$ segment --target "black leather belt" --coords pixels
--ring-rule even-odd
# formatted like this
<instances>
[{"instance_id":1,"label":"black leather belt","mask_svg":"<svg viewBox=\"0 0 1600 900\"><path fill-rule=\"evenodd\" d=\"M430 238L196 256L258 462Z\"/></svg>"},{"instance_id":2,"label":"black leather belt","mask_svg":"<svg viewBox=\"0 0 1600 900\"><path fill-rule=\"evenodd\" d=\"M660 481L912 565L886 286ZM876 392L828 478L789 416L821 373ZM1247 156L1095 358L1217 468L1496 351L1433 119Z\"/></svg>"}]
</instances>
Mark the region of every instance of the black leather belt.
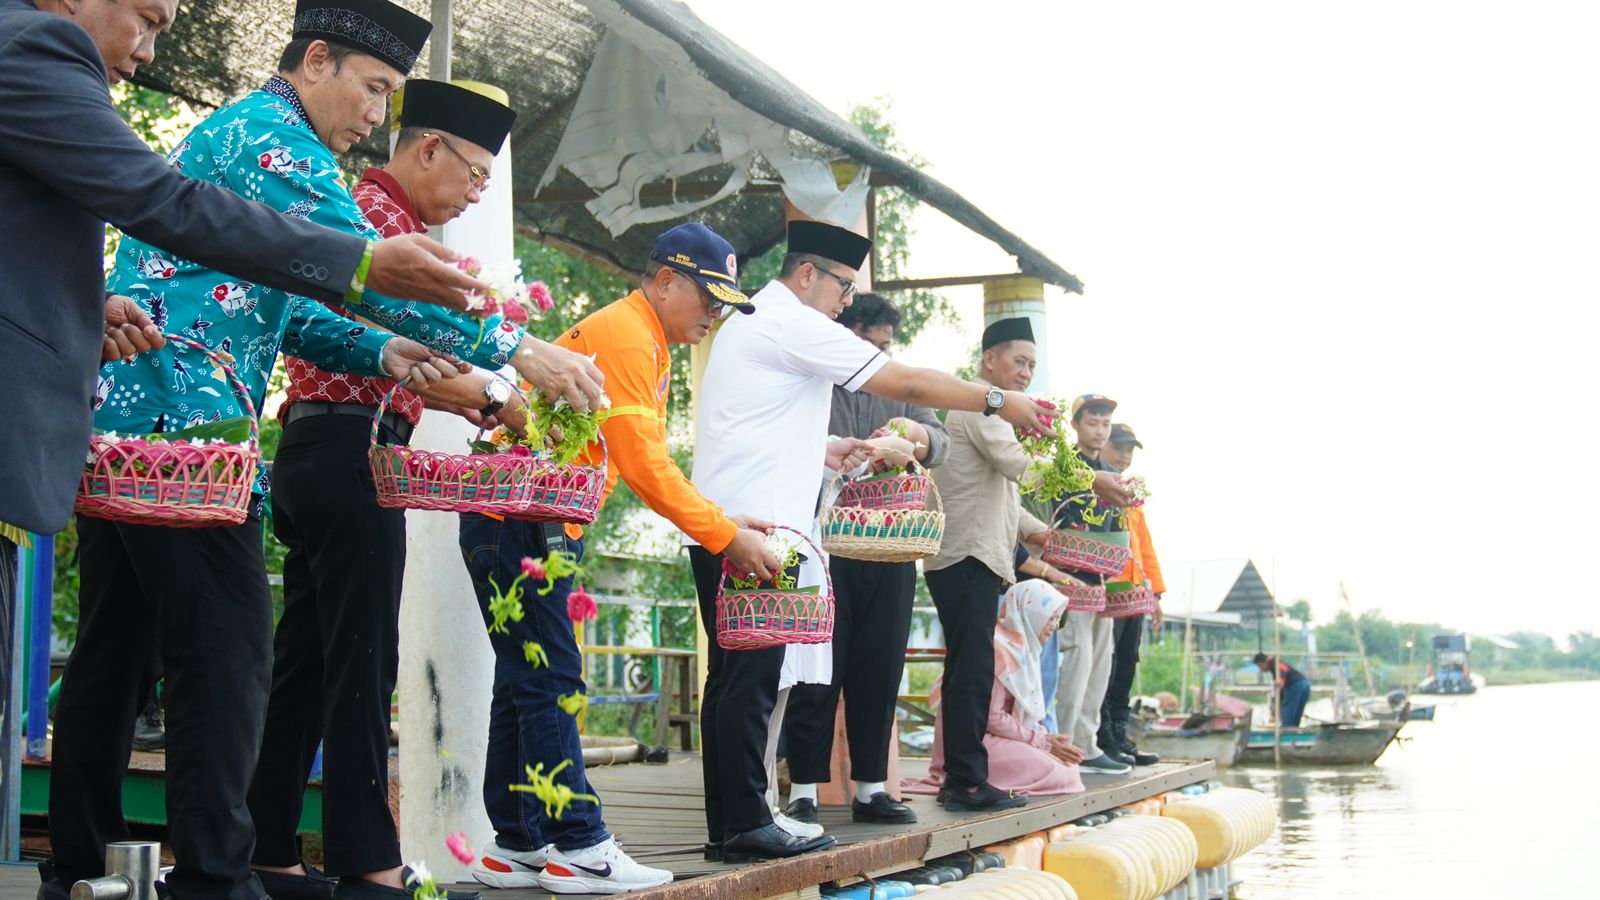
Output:
<instances>
[{"instance_id":1,"label":"black leather belt","mask_svg":"<svg viewBox=\"0 0 1600 900\"><path fill-rule=\"evenodd\" d=\"M377 412L377 406L370 405L327 402L297 401L290 406L283 419L285 427L299 420L322 415L342 415L362 418L370 422ZM380 423L401 444L408 444L415 428L403 415L391 410L385 412Z\"/></svg>"}]
</instances>

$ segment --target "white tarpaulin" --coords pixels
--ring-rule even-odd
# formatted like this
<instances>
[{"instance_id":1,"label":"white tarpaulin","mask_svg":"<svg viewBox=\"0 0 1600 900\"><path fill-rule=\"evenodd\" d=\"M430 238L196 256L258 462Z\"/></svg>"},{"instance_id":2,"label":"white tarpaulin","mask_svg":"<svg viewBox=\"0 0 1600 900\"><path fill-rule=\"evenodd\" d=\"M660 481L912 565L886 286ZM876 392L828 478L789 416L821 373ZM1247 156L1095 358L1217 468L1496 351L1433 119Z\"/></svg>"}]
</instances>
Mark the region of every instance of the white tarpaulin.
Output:
<instances>
[{"instance_id":1,"label":"white tarpaulin","mask_svg":"<svg viewBox=\"0 0 1600 900\"><path fill-rule=\"evenodd\" d=\"M853 227L863 215L868 187L869 167L861 166L854 180L841 192L828 161L798 154L788 140L787 129L751 111L705 79L676 42L602 2L590 8L608 27L588 71L557 150L539 183L540 189L549 184L563 167L600 195L585 205L592 215L616 237L636 225L684 217L741 190L751 179L758 156L778 173L785 197L808 217ZM725 181L714 194L645 205L640 195L644 185L702 173L695 181L712 180L709 169L731 166L715 175Z\"/></svg>"}]
</instances>

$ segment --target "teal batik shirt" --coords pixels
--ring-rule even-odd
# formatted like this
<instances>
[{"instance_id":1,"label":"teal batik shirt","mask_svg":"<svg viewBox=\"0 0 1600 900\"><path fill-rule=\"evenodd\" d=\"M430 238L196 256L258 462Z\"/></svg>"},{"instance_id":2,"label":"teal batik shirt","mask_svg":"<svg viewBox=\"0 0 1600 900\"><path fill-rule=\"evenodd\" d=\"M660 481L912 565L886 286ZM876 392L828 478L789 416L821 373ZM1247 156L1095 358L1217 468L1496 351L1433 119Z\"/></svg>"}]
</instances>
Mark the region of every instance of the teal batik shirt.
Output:
<instances>
[{"instance_id":1,"label":"teal batik shirt","mask_svg":"<svg viewBox=\"0 0 1600 900\"><path fill-rule=\"evenodd\" d=\"M125 236L120 244L107 289L136 299L165 333L182 334L230 357L259 411L265 399L267 381L280 350L329 370L384 378L380 351L391 335L333 313L319 302L238 280ZM190 177L208 181L285 213L373 240L381 239L353 199L335 156L313 131L293 86L276 76L263 87L204 119L169 155L169 163ZM171 342L162 350L102 366L94 404L96 429L128 434L170 431L244 414L241 405L220 369L206 355L190 347ZM388 329L478 365L496 369L507 363L524 335L521 328L496 316L483 320L434 305L395 300L367 290L354 312Z\"/></svg>"}]
</instances>

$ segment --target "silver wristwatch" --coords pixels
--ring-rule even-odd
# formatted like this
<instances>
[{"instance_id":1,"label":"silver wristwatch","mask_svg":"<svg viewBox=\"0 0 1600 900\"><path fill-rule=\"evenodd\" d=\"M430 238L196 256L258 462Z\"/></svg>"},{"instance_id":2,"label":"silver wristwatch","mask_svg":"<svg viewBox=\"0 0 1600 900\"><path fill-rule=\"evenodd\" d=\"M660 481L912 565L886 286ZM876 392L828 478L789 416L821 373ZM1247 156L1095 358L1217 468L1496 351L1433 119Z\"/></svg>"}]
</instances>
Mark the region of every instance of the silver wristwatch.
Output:
<instances>
[{"instance_id":1,"label":"silver wristwatch","mask_svg":"<svg viewBox=\"0 0 1600 900\"><path fill-rule=\"evenodd\" d=\"M488 402L480 411L483 416L492 416L499 412L509 400L511 393L511 387L504 381L498 378L493 378L483 387L483 392Z\"/></svg>"},{"instance_id":2,"label":"silver wristwatch","mask_svg":"<svg viewBox=\"0 0 1600 900\"><path fill-rule=\"evenodd\" d=\"M990 389L986 396L986 407L983 414L986 416L991 416L995 414L1003 407L1005 399L1005 393L999 388L995 387Z\"/></svg>"}]
</instances>

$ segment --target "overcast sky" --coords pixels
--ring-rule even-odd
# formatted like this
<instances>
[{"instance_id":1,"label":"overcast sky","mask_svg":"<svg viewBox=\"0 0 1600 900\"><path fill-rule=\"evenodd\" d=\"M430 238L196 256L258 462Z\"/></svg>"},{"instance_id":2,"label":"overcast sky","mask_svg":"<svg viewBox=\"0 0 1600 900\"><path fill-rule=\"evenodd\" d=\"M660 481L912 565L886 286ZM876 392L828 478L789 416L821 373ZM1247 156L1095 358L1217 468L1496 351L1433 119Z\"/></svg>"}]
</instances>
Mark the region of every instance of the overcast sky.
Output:
<instances>
[{"instance_id":1,"label":"overcast sky","mask_svg":"<svg viewBox=\"0 0 1600 900\"><path fill-rule=\"evenodd\" d=\"M982 4L814 1L804 5L691 0L699 15L834 110L888 95L899 136L945 182L1085 281L1085 295L1051 295L1049 341L1054 393L1108 393L1148 446L1137 463L1151 483L1150 523L1163 559L1254 557L1283 600L1308 597L1322 619L1335 613L1341 577L1357 606L1494 634L1529 628L1559 634L1600 626L1587 564L1597 556L1591 516L1600 492L1594 456L1595 262L1600 239L1600 123L1593 94L1600 81L1596 6L1577 3L1029 3L995 0ZM914 275L987 274L1013 268L993 246L932 213L919 222ZM981 324L981 292L950 291L965 316L961 328L930 331L902 360L940 366L975 343Z\"/></svg>"}]
</instances>

